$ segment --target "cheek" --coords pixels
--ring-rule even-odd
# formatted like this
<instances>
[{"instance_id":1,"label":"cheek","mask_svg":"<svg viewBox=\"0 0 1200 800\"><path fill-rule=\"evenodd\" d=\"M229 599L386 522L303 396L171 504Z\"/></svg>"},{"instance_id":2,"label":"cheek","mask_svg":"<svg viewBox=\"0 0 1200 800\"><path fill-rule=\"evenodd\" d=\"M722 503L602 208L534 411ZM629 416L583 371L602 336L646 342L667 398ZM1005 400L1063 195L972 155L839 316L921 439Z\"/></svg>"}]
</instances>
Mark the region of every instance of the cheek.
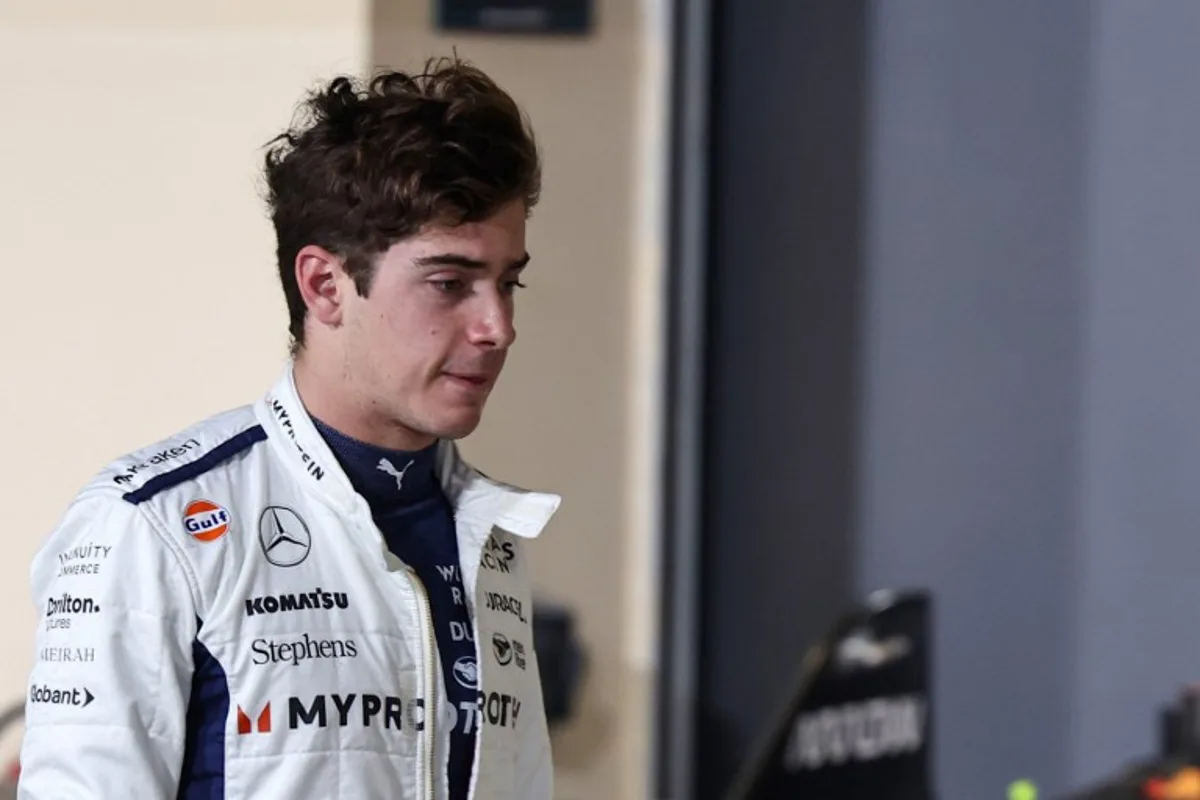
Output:
<instances>
[{"instance_id":1,"label":"cheek","mask_svg":"<svg viewBox=\"0 0 1200 800\"><path fill-rule=\"evenodd\" d=\"M376 331L383 338L387 339L392 346L420 347L427 343L442 338L450 327L435 315L424 313L419 309L404 306L382 311L377 314Z\"/></svg>"},{"instance_id":2,"label":"cheek","mask_svg":"<svg viewBox=\"0 0 1200 800\"><path fill-rule=\"evenodd\" d=\"M452 309L443 309L432 303L420 302L420 296L395 296L392 302L382 302L387 299L384 291L371 299L379 302L369 315L371 330L365 332L369 341L362 343L376 353L375 357L389 365L389 371L404 373L425 373L439 366L446 352L452 348L456 329L456 319Z\"/></svg>"}]
</instances>

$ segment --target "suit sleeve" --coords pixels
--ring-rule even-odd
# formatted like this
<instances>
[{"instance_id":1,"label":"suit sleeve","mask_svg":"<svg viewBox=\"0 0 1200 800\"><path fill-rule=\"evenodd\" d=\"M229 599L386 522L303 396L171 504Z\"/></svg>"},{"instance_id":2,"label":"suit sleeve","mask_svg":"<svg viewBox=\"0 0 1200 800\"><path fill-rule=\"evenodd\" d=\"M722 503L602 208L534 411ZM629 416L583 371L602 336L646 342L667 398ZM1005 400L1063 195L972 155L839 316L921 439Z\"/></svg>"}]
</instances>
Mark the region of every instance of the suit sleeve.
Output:
<instances>
[{"instance_id":1,"label":"suit sleeve","mask_svg":"<svg viewBox=\"0 0 1200 800\"><path fill-rule=\"evenodd\" d=\"M138 798L176 798L186 736L186 714L193 670L191 644L196 634L193 594L181 557L163 538L140 509L113 495L78 498L35 559L30 575L34 600L39 609L35 661L27 686L26 727L20 758L19 800Z\"/></svg>"}]
</instances>

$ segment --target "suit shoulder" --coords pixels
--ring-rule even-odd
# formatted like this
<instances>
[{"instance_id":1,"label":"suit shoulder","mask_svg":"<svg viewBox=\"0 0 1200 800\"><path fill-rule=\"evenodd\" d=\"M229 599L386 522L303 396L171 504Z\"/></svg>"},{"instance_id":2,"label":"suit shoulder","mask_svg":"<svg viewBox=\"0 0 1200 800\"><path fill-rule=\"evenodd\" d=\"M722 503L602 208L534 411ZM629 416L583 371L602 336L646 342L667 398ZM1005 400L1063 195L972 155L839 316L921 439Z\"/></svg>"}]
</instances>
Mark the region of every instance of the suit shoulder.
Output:
<instances>
[{"instance_id":1,"label":"suit shoulder","mask_svg":"<svg viewBox=\"0 0 1200 800\"><path fill-rule=\"evenodd\" d=\"M222 466L265 438L267 434L258 423L251 406L247 405L214 415L162 440L117 458L98 473L84 490L84 494L100 493L117 495L129 503L137 505L168 489L195 479Z\"/></svg>"},{"instance_id":2,"label":"suit shoulder","mask_svg":"<svg viewBox=\"0 0 1200 800\"><path fill-rule=\"evenodd\" d=\"M110 548L114 556L121 552L123 564L150 565L148 569L171 569L178 564L191 587L201 586L200 573L209 561L202 558L197 562L194 544L216 541L237 525L227 487L237 484L248 454L267 438L250 405L212 416L165 439L118 458L97 474L75 497L60 524L43 547L34 565L35 580L49 580L51 560L72 560L92 546ZM197 588L197 602L204 593Z\"/></svg>"},{"instance_id":3,"label":"suit shoulder","mask_svg":"<svg viewBox=\"0 0 1200 800\"><path fill-rule=\"evenodd\" d=\"M50 552L62 558L103 539L106 546L153 528L153 524L138 508L142 501L157 492L186 481L193 474L202 471L221 456L222 445L241 436L255 436L256 419L249 405L214 415L158 442L128 453L112 461L93 476L73 497L54 528L42 543L37 561Z\"/></svg>"}]
</instances>

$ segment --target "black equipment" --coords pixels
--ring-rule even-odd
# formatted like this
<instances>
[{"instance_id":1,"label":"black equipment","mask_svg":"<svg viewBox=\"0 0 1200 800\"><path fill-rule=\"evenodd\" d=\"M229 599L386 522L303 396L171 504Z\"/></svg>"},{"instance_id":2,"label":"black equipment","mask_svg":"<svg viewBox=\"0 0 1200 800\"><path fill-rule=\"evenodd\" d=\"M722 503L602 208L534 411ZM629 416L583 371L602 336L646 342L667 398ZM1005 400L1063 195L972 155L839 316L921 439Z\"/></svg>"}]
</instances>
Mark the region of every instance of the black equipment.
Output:
<instances>
[{"instance_id":1,"label":"black equipment","mask_svg":"<svg viewBox=\"0 0 1200 800\"><path fill-rule=\"evenodd\" d=\"M935 800L931 778L932 728L930 598L926 592L875 592L863 605L843 614L828 634L808 650L792 692L783 702L783 709L743 768L725 800Z\"/></svg>"}]
</instances>

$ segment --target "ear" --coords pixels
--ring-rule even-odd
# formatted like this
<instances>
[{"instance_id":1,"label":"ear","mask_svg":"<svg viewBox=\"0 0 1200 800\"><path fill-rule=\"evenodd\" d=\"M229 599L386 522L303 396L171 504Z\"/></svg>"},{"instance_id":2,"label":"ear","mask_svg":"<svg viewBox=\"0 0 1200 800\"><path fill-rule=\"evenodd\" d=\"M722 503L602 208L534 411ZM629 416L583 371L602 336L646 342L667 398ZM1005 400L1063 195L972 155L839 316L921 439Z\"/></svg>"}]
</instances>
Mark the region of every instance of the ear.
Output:
<instances>
[{"instance_id":1,"label":"ear","mask_svg":"<svg viewBox=\"0 0 1200 800\"><path fill-rule=\"evenodd\" d=\"M316 245L307 245L297 253L294 269L299 290L308 309L309 316L320 324L331 327L338 327L342 321L344 296L342 287L346 284L342 279L346 277L341 258Z\"/></svg>"}]
</instances>

